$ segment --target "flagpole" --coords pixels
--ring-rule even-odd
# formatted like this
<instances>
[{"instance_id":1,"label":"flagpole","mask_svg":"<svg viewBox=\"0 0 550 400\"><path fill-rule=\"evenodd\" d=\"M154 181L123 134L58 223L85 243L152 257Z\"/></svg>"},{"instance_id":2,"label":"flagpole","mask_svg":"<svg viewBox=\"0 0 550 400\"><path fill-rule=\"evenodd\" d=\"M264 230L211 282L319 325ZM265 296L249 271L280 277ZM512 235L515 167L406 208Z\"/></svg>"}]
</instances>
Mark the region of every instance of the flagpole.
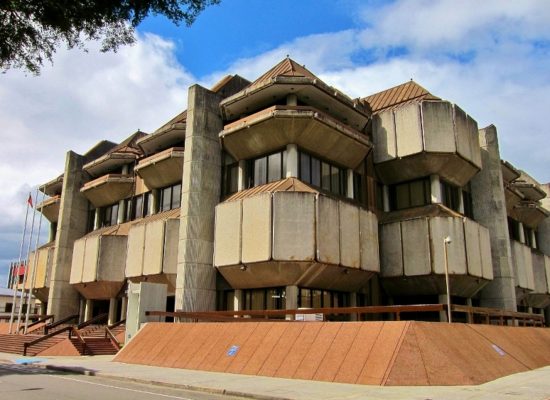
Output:
<instances>
[{"instance_id":1,"label":"flagpole","mask_svg":"<svg viewBox=\"0 0 550 400\"><path fill-rule=\"evenodd\" d=\"M20 301L18 315L17 328L16 332L18 333L21 325L21 320L23 305L25 299L24 294L28 276L29 258L31 248L34 229L34 222L36 213L34 209L33 210L31 226L31 230L30 234L26 260L26 267L24 271L23 285L20 297ZM35 206L37 201L38 195L38 187L35 196Z\"/></svg>"},{"instance_id":2,"label":"flagpole","mask_svg":"<svg viewBox=\"0 0 550 400\"><path fill-rule=\"evenodd\" d=\"M27 205L23 233L21 241L19 256L17 266L17 274L21 266L22 256L24 244L26 233L29 209L30 205L29 200L33 201L32 200L31 193L29 193L29 197L27 201ZM12 305L13 303L12 311L10 316L9 331L10 335L12 332L12 327L14 319L15 311L16 307L17 285L13 290ZM19 275L18 274L16 279L14 276L14 281L18 283L18 279Z\"/></svg>"},{"instance_id":3,"label":"flagpole","mask_svg":"<svg viewBox=\"0 0 550 400\"><path fill-rule=\"evenodd\" d=\"M42 210L40 210L39 222L38 227L38 232L36 238L34 254L34 258L31 273L31 277L29 286L29 290L27 302L28 306L26 311L24 330L24 334L26 334L28 328L29 316L31 309L31 305L32 293L34 288L34 284L37 264L38 260L38 248L40 236L42 219L43 217ZM40 204L44 202L45 194L44 192L42 195L42 200ZM37 207L36 210L38 210L38 204L40 203L36 203L35 207ZM38 191L37 196L38 198Z\"/></svg>"}]
</instances>

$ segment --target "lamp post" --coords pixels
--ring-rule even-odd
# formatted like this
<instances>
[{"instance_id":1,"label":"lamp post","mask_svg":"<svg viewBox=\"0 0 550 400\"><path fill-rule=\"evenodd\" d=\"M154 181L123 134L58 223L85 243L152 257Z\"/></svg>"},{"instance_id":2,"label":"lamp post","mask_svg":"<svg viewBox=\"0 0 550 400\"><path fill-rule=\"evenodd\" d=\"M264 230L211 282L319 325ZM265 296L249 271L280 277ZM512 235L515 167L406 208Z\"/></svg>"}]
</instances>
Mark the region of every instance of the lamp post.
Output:
<instances>
[{"instance_id":1,"label":"lamp post","mask_svg":"<svg viewBox=\"0 0 550 400\"><path fill-rule=\"evenodd\" d=\"M443 242L444 246L445 268L446 293L447 297L447 308L448 322L450 323L452 322L451 309L451 302L450 289L449 280L448 259L448 255L447 246L452 242L451 238L448 236L444 238Z\"/></svg>"}]
</instances>

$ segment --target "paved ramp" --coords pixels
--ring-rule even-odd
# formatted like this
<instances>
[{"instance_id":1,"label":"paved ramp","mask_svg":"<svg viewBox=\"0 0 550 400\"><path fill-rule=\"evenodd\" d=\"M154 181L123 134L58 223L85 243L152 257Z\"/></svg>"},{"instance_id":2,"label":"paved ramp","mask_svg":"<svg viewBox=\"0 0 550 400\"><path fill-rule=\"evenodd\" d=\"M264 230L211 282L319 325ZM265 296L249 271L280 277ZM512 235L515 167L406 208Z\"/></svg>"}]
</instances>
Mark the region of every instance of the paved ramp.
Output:
<instances>
[{"instance_id":1,"label":"paved ramp","mask_svg":"<svg viewBox=\"0 0 550 400\"><path fill-rule=\"evenodd\" d=\"M550 364L550 330L542 328L525 328L418 322L237 322L233 323L190 323L174 324L148 323L117 356L114 361L178 368L252 375L375 385L459 385L483 383L500 377Z\"/></svg>"}]
</instances>

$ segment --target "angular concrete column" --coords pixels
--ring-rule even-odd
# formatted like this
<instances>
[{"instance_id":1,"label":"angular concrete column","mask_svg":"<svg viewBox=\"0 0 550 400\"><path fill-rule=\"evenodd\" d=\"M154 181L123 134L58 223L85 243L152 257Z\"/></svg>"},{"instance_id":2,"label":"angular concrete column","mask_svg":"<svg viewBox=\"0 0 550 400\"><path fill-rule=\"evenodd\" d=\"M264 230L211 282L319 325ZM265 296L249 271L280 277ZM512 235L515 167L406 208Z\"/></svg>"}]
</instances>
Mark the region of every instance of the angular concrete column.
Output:
<instances>
[{"instance_id":1,"label":"angular concrete column","mask_svg":"<svg viewBox=\"0 0 550 400\"><path fill-rule=\"evenodd\" d=\"M357 307L358 302L357 301L357 293L355 292L349 293L350 307ZM349 316L349 320L352 321L357 321L357 314L350 314Z\"/></svg>"},{"instance_id":2,"label":"angular concrete column","mask_svg":"<svg viewBox=\"0 0 550 400\"><path fill-rule=\"evenodd\" d=\"M246 187L246 160L240 160L238 163L238 181L237 190L240 191L244 190Z\"/></svg>"},{"instance_id":3,"label":"angular concrete column","mask_svg":"<svg viewBox=\"0 0 550 400\"><path fill-rule=\"evenodd\" d=\"M175 306L176 310L191 311L204 311L215 310L216 300L216 272L213 266L214 210L220 199L221 173L221 148L218 134L224 128L219 109L220 96L198 85L194 85L189 90L183 173L179 240Z\"/></svg>"},{"instance_id":4,"label":"angular concrete column","mask_svg":"<svg viewBox=\"0 0 550 400\"><path fill-rule=\"evenodd\" d=\"M154 189L151 191L152 195L152 200L149 205L149 214L154 214L159 211L160 205L160 193L159 189Z\"/></svg>"},{"instance_id":5,"label":"angular concrete column","mask_svg":"<svg viewBox=\"0 0 550 400\"><path fill-rule=\"evenodd\" d=\"M112 325L116 322L117 312L117 298L110 298L109 301L108 321L108 325Z\"/></svg>"},{"instance_id":6,"label":"angular concrete column","mask_svg":"<svg viewBox=\"0 0 550 400\"><path fill-rule=\"evenodd\" d=\"M519 231L519 239L520 243L525 244L526 244L525 232L524 231L523 223L519 222L518 221Z\"/></svg>"},{"instance_id":7,"label":"angular concrete column","mask_svg":"<svg viewBox=\"0 0 550 400\"><path fill-rule=\"evenodd\" d=\"M384 185L383 188L383 211L385 212L389 212L390 210L389 188L388 186L389 185Z\"/></svg>"},{"instance_id":8,"label":"angular concrete column","mask_svg":"<svg viewBox=\"0 0 550 400\"><path fill-rule=\"evenodd\" d=\"M353 173L354 173L353 169L347 169L346 172L346 197L352 199L354 198L354 182L353 177L354 179Z\"/></svg>"},{"instance_id":9,"label":"angular concrete column","mask_svg":"<svg viewBox=\"0 0 550 400\"><path fill-rule=\"evenodd\" d=\"M243 309L243 305L242 303L243 299L242 298L243 291L239 289L236 289L234 292L234 299L233 306L234 304L233 311L240 311Z\"/></svg>"},{"instance_id":10,"label":"angular concrete column","mask_svg":"<svg viewBox=\"0 0 550 400\"><path fill-rule=\"evenodd\" d=\"M123 297L121 303L121 320L125 320L127 315L128 298L127 297Z\"/></svg>"},{"instance_id":11,"label":"angular concrete column","mask_svg":"<svg viewBox=\"0 0 550 400\"><path fill-rule=\"evenodd\" d=\"M293 285L289 286L286 286L285 291L285 309L290 310L297 309L298 307L298 287ZM285 319L288 320L294 320L296 316L292 315L286 315Z\"/></svg>"},{"instance_id":12,"label":"angular concrete column","mask_svg":"<svg viewBox=\"0 0 550 400\"><path fill-rule=\"evenodd\" d=\"M514 276L512 266L512 258L507 219L505 197L502 176L500 155L496 128L492 124L489 127L479 130L482 161L482 170L472 179L471 184L473 204L473 213L476 221L489 229L490 235L492 261L494 278L480 293L481 306L488 307L494 307L512 311L517 311Z\"/></svg>"},{"instance_id":13,"label":"angular concrete column","mask_svg":"<svg viewBox=\"0 0 550 400\"><path fill-rule=\"evenodd\" d=\"M93 228L94 230L99 229L101 221L101 210L100 208L96 208L95 210L94 217L94 226Z\"/></svg>"},{"instance_id":14,"label":"angular concrete column","mask_svg":"<svg viewBox=\"0 0 550 400\"><path fill-rule=\"evenodd\" d=\"M442 201L442 196L440 179L438 175L430 175L431 197L431 202L432 204L441 203Z\"/></svg>"},{"instance_id":15,"label":"angular concrete column","mask_svg":"<svg viewBox=\"0 0 550 400\"><path fill-rule=\"evenodd\" d=\"M93 319L93 300L89 299L86 299L84 317L84 321L89 321L92 317Z\"/></svg>"},{"instance_id":16,"label":"angular concrete column","mask_svg":"<svg viewBox=\"0 0 550 400\"><path fill-rule=\"evenodd\" d=\"M121 224L126 221L125 220L126 208L126 204L125 200L121 200L120 202L119 200L117 219L117 224Z\"/></svg>"},{"instance_id":17,"label":"angular concrete column","mask_svg":"<svg viewBox=\"0 0 550 400\"><path fill-rule=\"evenodd\" d=\"M448 318L446 308L445 309L439 312L439 318L440 322L448 322ZM442 295L438 295L438 303L446 306L447 304L447 298L446 294L440 294Z\"/></svg>"},{"instance_id":18,"label":"angular concrete column","mask_svg":"<svg viewBox=\"0 0 550 400\"><path fill-rule=\"evenodd\" d=\"M299 164L298 157L299 157L297 145L293 144L288 144L286 148L287 152L286 171L286 178L292 178L290 177L298 178L299 170Z\"/></svg>"},{"instance_id":19,"label":"angular concrete column","mask_svg":"<svg viewBox=\"0 0 550 400\"><path fill-rule=\"evenodd\" d=\"M80 189L87 179L82 169L84 158L70 150L67 154L60 206L59 217L51 273L48 303L48 314L53 314L57 320L75 314L79 312L79 296L77 291L69 284L74 242L86 233L88 209L88 200L80 193Z\"/></svg>"}]
</instances>

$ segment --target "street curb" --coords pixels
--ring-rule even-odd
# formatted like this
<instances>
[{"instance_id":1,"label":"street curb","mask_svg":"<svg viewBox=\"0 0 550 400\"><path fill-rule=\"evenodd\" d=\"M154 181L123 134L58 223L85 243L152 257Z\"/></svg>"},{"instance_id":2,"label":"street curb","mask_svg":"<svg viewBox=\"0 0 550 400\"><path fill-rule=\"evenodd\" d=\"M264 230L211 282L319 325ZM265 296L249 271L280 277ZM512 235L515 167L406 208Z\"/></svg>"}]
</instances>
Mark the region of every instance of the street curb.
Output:
<instances>
[{"instance_id":1,"label":"street curb","mask_svg":"<svg viewBox=\"0 0 550 400\"><path fill-rule=\"evenodd\" d=\"M126 382L130 382L144 384L148 384L158 386L213 394L240 397L258 400L292 400L294 399L284 397L264 395L244 392L232 390L211 388L186 384L181 384L135 378L128 377L82 369L78 367L68 367L44 364L41 365L35 364L35 366L54 371L73 373L88 376L96 376Z\"/></svg>"}]
</instances>

